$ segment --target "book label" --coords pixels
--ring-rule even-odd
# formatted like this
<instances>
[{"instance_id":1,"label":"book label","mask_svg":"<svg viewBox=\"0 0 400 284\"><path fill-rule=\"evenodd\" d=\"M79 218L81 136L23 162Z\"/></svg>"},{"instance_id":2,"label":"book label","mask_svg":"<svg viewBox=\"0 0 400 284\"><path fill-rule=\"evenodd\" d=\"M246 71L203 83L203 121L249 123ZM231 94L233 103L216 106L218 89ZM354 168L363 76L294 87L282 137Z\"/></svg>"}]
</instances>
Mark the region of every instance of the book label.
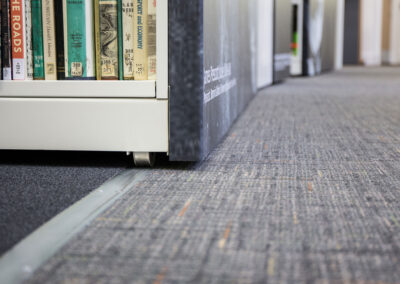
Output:
<instances>
[{"instance_id":1,"label":"book label","mask_svg":"<svg viewBox=\"0 0 400 284\"><path fill-rule=\"evenodd\" d=\"M12 63L13 61L13 67L12 67L14 72L13 77L14 80L24 80L25 78L25 74L24 59L17 58L13 58Z\"/></svg>"},{"instance_id":2,"label":"book label","mask_svg":"<svg viewBox=\"0 0 400 284\"><path fill-rule=\"evenodd\" d=\"M2 76L3 74L3 80L12 80L12 71L10 67L7 67L2 69L3 73Z\"/></svg>"},{"instance_id":3,"label":"book label","mask_svg":"<svg viewBox=\"0 0 400 284\"><path fill-rule=\"evenodd\" d=\"M76 77L82 77L83 75L83 67L82 62L71 62L71 76Z\"/></svg>"}]
</instances>

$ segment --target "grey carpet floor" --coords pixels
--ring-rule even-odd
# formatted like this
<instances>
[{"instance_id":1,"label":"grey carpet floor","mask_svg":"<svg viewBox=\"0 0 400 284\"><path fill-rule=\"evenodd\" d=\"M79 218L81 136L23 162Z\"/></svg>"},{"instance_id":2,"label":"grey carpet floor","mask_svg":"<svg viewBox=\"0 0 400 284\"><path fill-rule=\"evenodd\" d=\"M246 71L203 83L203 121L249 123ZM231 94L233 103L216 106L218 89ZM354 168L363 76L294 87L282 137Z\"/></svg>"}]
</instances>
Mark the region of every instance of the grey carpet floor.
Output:
<instances>
[{"instance_id":1,"label":"grey carpet floor","mask_svg":"<svg viewBox=\"0 0 400 284\"><path fill-rule=\"evenodd\" d=\"M0 151L0 255L5 252L22 239L51 218L89 193L110 178L123 171L130 164L126 161L125 154L112 153L66 152L20 151Z\"/></svg>"},{"instance_id":2,"label":"grey carpet floor","mask_svg":"<svg viewBox=\"0 0 400 284\"><path fill-rule=\"evenodd\" d=\"M302 283L400 283L400 68L347 68L340 72L313 78L290 79L284 84L268 88L256 97L235 124L226 138L204 163L192 165L180 165L156 169L143 181L135 186L87 228L72 240L29 280L34 283Z\"/></svg>"}]
</instances>

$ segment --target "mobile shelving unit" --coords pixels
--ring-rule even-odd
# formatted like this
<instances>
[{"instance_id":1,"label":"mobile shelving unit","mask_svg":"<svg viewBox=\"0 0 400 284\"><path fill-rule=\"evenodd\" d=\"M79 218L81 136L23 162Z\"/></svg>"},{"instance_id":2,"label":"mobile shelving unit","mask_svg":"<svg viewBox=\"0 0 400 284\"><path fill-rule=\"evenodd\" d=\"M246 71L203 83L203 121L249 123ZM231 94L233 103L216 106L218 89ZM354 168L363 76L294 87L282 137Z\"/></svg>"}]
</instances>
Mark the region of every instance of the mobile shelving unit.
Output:
<instances>
[{"instance_id":1,"label":"mobile shelving unit","mask_svg":"<svg viewBox=\"0 0 400 284\"><path fill-rule=\"evenodd\" d=\"M225 135L231 124L253 95L250 82L253 75L250 71L251 60L249 39L238 37L236 30L243 29L240 35L248 36L252 27L249 20L252 12L247 1L234 0L229 2L231 9L215 10L227 4L220 0L163 0L157 2L156 44L157 48L157 80L150 81L0 81L0 149L102 151L116 151L133 153L133 158L136 164L149 165L153 163L153 153L167 153L171 161L197 161L203 159L221 139ZM206 85L204 75L207 70L223 70L226 74ZM238 22L238 13L231 13L232 7L239 12L244 8L247 12L240 26ZM227 14L225 18L235 29L230 29L229 25L218 24L219 13ZM223 66L218 69L214 66Z\"/></svg>"},{"instance_id":2,"label":"mobile shelving unit","mask_svg":"<svg viewBox=\"0 0 400 284\"><path fill-rule=\"evenodd\" d=\"M61 150L120 151L133 152L134 162L150 162L150 152L168 152L168 16L168 1L157 1L157 79L153 81L70 81L66 80L58 81L0 81L0 149Z\"/></svg>"}]
</instances>

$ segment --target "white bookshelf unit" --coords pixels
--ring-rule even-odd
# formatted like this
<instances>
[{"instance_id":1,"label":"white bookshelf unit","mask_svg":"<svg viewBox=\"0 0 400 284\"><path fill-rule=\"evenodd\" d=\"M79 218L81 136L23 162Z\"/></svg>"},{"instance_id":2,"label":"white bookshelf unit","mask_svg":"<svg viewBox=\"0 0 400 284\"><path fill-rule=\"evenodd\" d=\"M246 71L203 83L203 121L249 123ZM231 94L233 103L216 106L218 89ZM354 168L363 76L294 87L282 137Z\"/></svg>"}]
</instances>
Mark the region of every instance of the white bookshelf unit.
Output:
<instances>
[{"instance_id":1,"label":"white bookshelf unit","mask_svg":"<svg viewBox=\"0 0 400 284\"><path fill-rule=\"evenodd\" d=\"M143 153L160 152L168 152L169 148L168 129L168 10L168 1L157 1L157 81L0 81L0 149L53 150L117 151L132 152L142 161Z\"/></svg>"}]
</instances>

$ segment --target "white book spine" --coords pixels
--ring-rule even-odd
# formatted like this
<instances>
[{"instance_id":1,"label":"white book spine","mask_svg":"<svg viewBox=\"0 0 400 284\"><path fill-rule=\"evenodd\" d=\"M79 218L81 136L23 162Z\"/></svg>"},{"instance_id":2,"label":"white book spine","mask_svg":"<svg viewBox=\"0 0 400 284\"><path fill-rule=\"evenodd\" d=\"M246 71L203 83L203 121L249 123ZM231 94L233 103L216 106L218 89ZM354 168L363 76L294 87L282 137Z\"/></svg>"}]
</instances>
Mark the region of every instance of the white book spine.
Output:
<instances>
[{"instance_id":1,"label":"white book spine","mask_svg":"<svg viewBox=\"0 0 400 284\"><path fill-rule=\"evenodd\" d=\"M124 80L134 80L134 43L135 45L134 36L134 9L135 9L133 0L122 0L122 23L123 29L122 27L123 35L123 54Z\"/></svg>"},{"instance_id":2,"label":"white book spine","mask_svg":"<svg viewBox=\"0 0 400 284\"><path fill-rule=\"evenodd\" d=\"M148 0L148 24L147 22L148 28L148 79L151 80L155 80L156 78L156 4L157 0Z\"/></svg>"},{"instance_id":3,"label":"white book spine","mask_svg":"<svg viewBox=\"0 0 400 284\"><path fill-rule=\"evenodd\" d=\"M31 4L31 0L25 0L25 29L24 33L25 37L25 57L26 61L25 65L26 71L25 69L26 75L26 80L33 80L33 56L32 35L32 15Z\"/></svg>"},{"instance_id":4,"label":"white book spine","mask_svg":"<svg viewBox=\"0 0 400 284\"><path fill-rule=\"evenodd\" d=\"M94 78L96 73L95 62L95 53L94 30L94 18L93 1L86 1L85 3L85 7L86 37L86 76L89 77Z\"/></svg>"},{"instance_id":5,"label":"white book spine","mask_svg":"<svg viewBox=\"0 0 400 284\"><path fill-rule=\"evenodd\" d=\"M135 24L134 29L134 39L135 43L134 50L134 72L135 80L148 80L148 17L148 3L154 0L135 0L134 21Z\"/></svg>"},{"instance_id":6,"label":"white book spine","mask_svg":"<svg viewBox=\"0 0 400 284\"><path fill-rule=\"evenodd\" d=\"M67 11L67 0L62 0L63 6L63 28L64 46L64 52L65 78L68 78L69 71L68 56L68 30Z\"/></svg>"},{"instance_id":7,"label":"white book spine","mask_svg":"<svg viewBox=\"0 0 400 284\"><path fill-rule=\"evenodd\" d=\"M42 5L43 29L44 56L45 70L45 80L57 80L56 55L55 27L54 8L54 0L43 0Z\"/></svg>"}]
</instances>

